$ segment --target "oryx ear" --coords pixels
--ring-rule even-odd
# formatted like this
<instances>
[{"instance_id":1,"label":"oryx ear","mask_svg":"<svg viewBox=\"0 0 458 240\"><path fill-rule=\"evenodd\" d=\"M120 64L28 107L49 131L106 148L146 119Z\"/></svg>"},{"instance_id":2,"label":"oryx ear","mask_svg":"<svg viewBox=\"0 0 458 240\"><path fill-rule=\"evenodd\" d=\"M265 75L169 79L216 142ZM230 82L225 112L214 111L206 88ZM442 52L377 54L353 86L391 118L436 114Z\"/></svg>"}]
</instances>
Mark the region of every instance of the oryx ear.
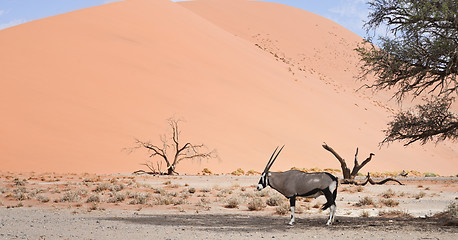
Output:
<instances>
[{"instance_id":1,"label":"oryx ear","mask_svg":"<svg viewBox=\"0 0 458 240\"><path fill-rule=\"evenodd\" d=\"M266 167L267 171L271 168L271 167L278 156L284 147L285 145L282 146L282 147L275 156L270 163L270 165L268 165L267 169ZM275 155L275 152L274 153Z\"/></svg>"}]
</instances>

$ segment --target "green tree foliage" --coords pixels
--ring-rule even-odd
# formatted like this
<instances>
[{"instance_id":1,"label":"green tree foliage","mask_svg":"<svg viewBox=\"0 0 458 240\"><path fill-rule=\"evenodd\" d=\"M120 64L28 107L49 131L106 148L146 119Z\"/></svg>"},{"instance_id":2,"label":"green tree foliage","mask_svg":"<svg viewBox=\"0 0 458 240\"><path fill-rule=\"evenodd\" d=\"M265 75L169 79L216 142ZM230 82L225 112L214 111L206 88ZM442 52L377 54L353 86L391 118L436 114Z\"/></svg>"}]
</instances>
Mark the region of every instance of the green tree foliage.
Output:
<instances>
[{"instance_id":1,"label":"green tree foliage","mask_svg":"<svg viewBox=\"0 0 458 240\"><path fill-rule=\"evenodd\" d=\"M373 0L368 3L371 10L368 21L365 26L369 36L377 30L386 28L387 32L384 36L378 36L378 47L372 44L372 36L363 45L356 49L361 58L362 66L362 79L370 75L375 76L375 82L365 86L378 90L387 89L395 89L394 97L401 102L405 97L424 98L425 103L418 106L413 110L398 113L388 125L385 138L382 143L397 141L405 141L407 145L419 141L423 144L429 141L439 141L449 139L456 140L458 136L458 115L450 110L458 93L457 71L458 67L458 18L457 14L458 4L456 0Z\"/></svg>"}]
</instances>

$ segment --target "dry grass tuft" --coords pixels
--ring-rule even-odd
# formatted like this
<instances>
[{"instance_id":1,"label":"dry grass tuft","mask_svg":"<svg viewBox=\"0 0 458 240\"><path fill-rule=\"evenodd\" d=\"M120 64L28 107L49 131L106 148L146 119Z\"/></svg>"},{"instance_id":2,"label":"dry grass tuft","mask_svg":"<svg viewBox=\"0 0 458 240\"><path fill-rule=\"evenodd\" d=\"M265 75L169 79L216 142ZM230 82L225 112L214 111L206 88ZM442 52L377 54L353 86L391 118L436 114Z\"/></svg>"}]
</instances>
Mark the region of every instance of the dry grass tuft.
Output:
<instances>
[{"instance_id":1,"label":"dry grass tuft","mask_svg":"<svg viewBox=\"0 0 458 240\"><path fill-rule=\"evenodd\" d=\"M284 203L284 198L278 195L275 195L270 197L266 200L266 204L270 206L279 206L283 201Z\"/></svg>"},{"instance_id":2,"label":"dry grass tuft","mask_svg":"<svg viewBox=\"0 0 458 240\"><path fill-rule=\"evenodd\" d=\"M380 199L380 203L388 207L395 207L399 205L399 201L398 201L391 199L382 199L381 201Z\"/></svg>"},{"instance_id":3,"label":"dry grass tuft","mask_svg":"<svg viewBox=\"0 0 458 240\"><path fill-rule=\"evenodd\" d=\"M243 169L239 168L238 169L232 172L231 171L231 175L235 175L238 176L246 174L245 173L245 171Z\"/></svg>"},{"instance_id":4,"label":"dry grass tuft","mask_svg":"<svg viewBox=\"0 0 458 240\"><path fill-rule=\"evenodd\" d=\"M362 207L363 206L367 206L371 205L375 207L377 206L374 200L370 197L367 196L361 199L356 203L355 202L354 206Z\"/></svg>"},{"instance_id":5,"label":"dry grass tuft","mask_svg":"<svg viewBox=\"0 0 458 240\"><path fill-rule=\"evenodd\" d=\"M252 198L252 200L248 202L248 209L251 211L258 211L264 209L266 206L262 198L256 197L254 198Z\"/></svg>"},{"instance_id":6,"label":"dry grass tuft","mask_svg":"<svg viewBox=\"0 0 458 240\"><path fill-rule=\"evenodd\" d=\"M277 214L281 215L285 215L290 211L290 207L288 203L285 201L281 202L280 203L276 208L276 210L275 208Z\"/></svg>"},{"instance_id":7,"label":"dry grass tuft","mask_svg":"<svg viewBox=\"0 0 458 240\"><path fill-rule=\"evenodd\" d=\"M378 215L382 217L398 217L409 218L413 218L413 216L406 210L392 210L388 211L379 211L379 213Z\"/></svg>"},{"instance_id":8,"label":"dry grass tuft","mask_svg":"<svg viewBox=\"0 0 458 240\"><path fill-rule=\"evenodd\" d=\"M396 194L391 188L381 194L382 197L388 199L392 198L392 197L396 196Z\"/></svg>"},{"instance_id":9,"label":"dry grass tuft","mask_svg":"<svg viewBox=\"0 0 458 240\"><path fill-rule=\"evenodd\" d=\"M240 198L236 197L232 197L228 199L227 198L226 205L225 203L224 207L229 208L238 208L241 201Z\"/></svg>"}]
</instances>

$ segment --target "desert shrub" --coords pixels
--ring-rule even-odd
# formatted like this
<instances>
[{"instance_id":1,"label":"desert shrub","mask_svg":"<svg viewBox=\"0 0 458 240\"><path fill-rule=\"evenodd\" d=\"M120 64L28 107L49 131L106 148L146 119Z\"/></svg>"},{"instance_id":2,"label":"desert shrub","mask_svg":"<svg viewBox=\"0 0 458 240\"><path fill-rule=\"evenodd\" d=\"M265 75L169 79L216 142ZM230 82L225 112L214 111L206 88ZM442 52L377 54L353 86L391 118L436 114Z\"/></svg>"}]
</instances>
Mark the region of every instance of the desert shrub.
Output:
<instances>
[{"instance_id":1,"label":"desert shrub","mask_svg":"<svg viewBox=\"0 0 458 240\"><path fill-rule=\"evenodd\" d=\"M258 211L264 209L266 206L262 198L256 197L254 198L252 198L251 201L248 202L248 209L252 211Z\"/></svg>"},{"instance_id":2,"label":"desert shrub","mask_svg":"<svg viewBox=\"0 0 458 240\"><path fill-rule=\"evenodd\" d=\"M232 194L232 190L228 189L221 189L217 194L216 196L219 197L225 197L230 194Z\"/></svg>"},{"instance_id":3,"label":"desert shrub","mask_svg":"<svg viewBox=\"0 0 458 240\"><path fill-rule=\"evenodd\" d=\"M245 173L243 169L239 168L238 169L232 172L231 171L231 175L235 175L238 176L246 174Z\"/></svg>"},{"instance_id":4,"label":"desert shrub","mask_svg":"<svg viewBox=\"0 0 458 240\"><path fill-rule=\"evenodd\" d=\"M396 194L391 188L381 194L382 197L388 199L394 197Z\"/></svg>"},{"instance_id":5,"label":"desert shrub","mask_svg":"<svg viewBox=\"0 0 458 240\"><path fill-rule=\"evenodd\" d=\"M81 200L81 197L79 192L77 191L68 191L64 193L64 194L60 200L62 202L77 202Z\"/></svg>"},{"instance_id":6,"label":"desert shrub","mask_svg":"<svg viewBox=\"0 0 458 240\"><path fill-rule=\"evenodd\" d=\"M229 208L238 208L240 203L241 202L239 198L235 197L230 197L232 198L227 199L226 203L224 207Z\"/></svg>"},{"instance_id":7,"label":"desert shrub","mask_svg":"<svg viewBox=\"0 0 458 240\"><path fill-rule=\"evenodd\" d=\"M28 196L23 192L17 192L14 194L14 198L19 201L27 200L28 198Z\"/></svg>"},{"instance_id":8,"label":"desert shrub","mask_svg":"<svg viewBox=\"0 0 458 240\"><path fill-rule=\"evenodd\" d=\"M193 187L192 187L188 189L188 192L192 194L194 194L196 191L197 190Z\"/></svg>"},{"instance_id":9,"label":"desert shrub","mask_svg":"<svg viewBox=\"0 0 458 240\"><path fill-rule=\"evenodd\" d=\"M173 197L169 194L162 194L158 196L154 196L152 200L152 205L168 205L173 204Z\"/></svg>"},{"instance_id":10,"label":"desert shrub","mask_svg":"<svg viewBox=\"0 0 458 240\"><path fill-rule=\"evenodd\" d=\"M258 172L254 170L250 169L252 170L248 170L246 173L246 175L260 175L260 172Z\"/></svg>"},{"instance_id":11,"label":"desert shrub","mask_svg":"<svg viewBox=\"0 0 458 240\"><path fill-rule=\"evenodd\" d=\"M112 196L106 200L108 201L106 202L110 203L114 203L123 202L126 198L126 194L124 193L116 192L110 195Z\"/></svg>"},{"instance_id":12,"label":"desert shrub","mask_svg":"<svg viewBox=\"0 0 458 240\"><path fill-rule=\"evenodd\" d=\"M383 211L379 211L378 215L382 217L399 217L412 218L413 216L406 210L395 210L385 211L381 210Z\"/></svg>"},{"instance_id":13,"label":"desert shrub","mask_svg":"<svg viewBox=\"0 0 458 240\"><path fill-rule=\"evenodd\" d=\"M133 193L133 195L128 195L130 196L128 197L133 199L128 203L131 204L146 204L150 197L151 197L149 193L139 192L135 192L137 193Z\"/></svg>"},{"instance_id":14,"label":"desert shrub","mask_svg":"<svg viewBox=\"0 0 458 240\"><path fill-rule=\"evenodd\" d=\"M415 199L419 199L424 197L425 195L426 197L426 193L422 191L421 192L417 194L413 197L415 197Z\"/></svg>"},{"instance_id":15,"label":"desert shrub","mask_svg":"<svg viewBox=\"0 0 458 240\"><path fill-rule=\"evenodd\" d=\"M399 202L395 200L391 199L383 199L379 201L381 202L380 203L388 207L394 207L399 205Z\"/></svg>"},{"instance_id":16,"label":"desert shrub","mask_svg":"<svg viewBox=\"0 0 458 240\"><path fill-rule=\"evenodd\" d=\"M110 185L108 189L113 192L118 192L124 189L124 185L122 184L112 184L114 185Z\"/></svg>"},{"instance_id":17,"label":"desert shrub","mask_svg":"<svg viewBox=\"0 0 458 240\"><path fill-rule=\"evenodd\" d=\"M354 206L358 206L358 207L371 205L376 206L376 205L373 199L367 196L361 199L356 203L355 202Z\"/></svg>"},{"instance_id":18,"label":"desert shrub","mask_svg":"<svg viewBox=\"0 0 458 240\"><path fill-rule=\"evenodd\" d=\"M36 198L37 200L43 203L45 203L50 201L49 197L48 197L44 195L37 195Z\"/></svg>"},{"instance_id":19,"label":"desert shrub","mask_svg":"<svg viewBox=\"0 0 458 240\"><path fill-rule=\"evenodd\" d=\"M288 213L290 209L290 208L289 204L284 201L280 202L278 206L275 209L277 214L282 215L284 215Z\"/></svg>"},{"instance_id":20,"label":"desert shrub","mask_svg":"<svg viewBox=\"0 0 458 240\"><path fill-rule=\"evenodd\" d=\"M200 192L205 192L203 193L210 192L211 192L211 188L205 187L201 189L200 188Z\"/></svg>"},{"instance_id":21,"label":"desert shrub","mask_svg":"<svg viewBox=\"0 0 458 240\"><path fill-rule=\"evenodd\" d=\"M458 217L458 203L456 202L452 202L447 206L446 211L449 215L450 215L454 217Z\"/></svg>"},{"instance_id":22,"label":"desert shrub","mask_svg":"<svg viewBox=\"0 0 458 240\"><path fill-rule=\"evenodd\" d=\"M264 197L269 196L271 192L267 189L267 190L257 191L253 194L257 197Z\"/></svg>"},{"instance_id":23,"label":"desert shrub","mask_svg":"<svg viewBox=\"0 0 458 240\"><path fill-rule=\"evenodd\" d=\"M167 191L161 188L152 188L153 192L153 193L160 194L165 194L166 192Z\"/></svg>"},{"instance_id":24,"label":"desert shrub","mask_svg":"<svg viewBox=\"0 0 458 240\"><path fill-rule=\"evenodd\" d=\"M212 173L210 169L206 168L205 168L202 170L202 174L205 175L212 175Z\"/></svg>"},{"instance_id":25,"label":"desert shrub","mask_svg":"<svg viewBox=\"0 0 458 240\"><path fill-rule=\"evenodd\" d=\"M97 188L92 191L96 192L101 192L109 189L110 187L110 183L103 182L105 183L100 183L95 187Z\"/></svg>"},{"instance_id":26,"label":"desert shrub","mask_svg":"<svg viewBox=\"0 0 458 240\"><path fill-rule=\"evenodd\" d=\"M370 215L368 211L363 210L361 213L360 217L369 217Z\"/></svg>"},{"instance_id":27,"label":"desert shrub","mask_svg":"<svg viewBox=\"0 0 458 240\"><path fill-rule=\"evenodd\" d=\"M17 178L16 177L13 181L14 185L17 186L25 186L25 185L27 181L28 180L22 179L24 180L20 180Z\"/></svg>"},{"instance_id":28,"label":"desert shrub","mask_svg":"<svg viewBox=\"0 0 458 240\"><path fill-rule=\"evenodd\" d=\"M424 177L438 177L439 175L435 173L433 173L427 172L429 173L424 173Z\"/></svg>"},{"instance_id":29,"label":"desert shrub","mask_svg":"<svg viewBox=\"0 0 458 240\"><path fill-rule=\"evenodd\" d=\"M266 204L270 206L278 206L283 202L284 198L278 195L275 195L270 197L266 200Z\"/></svg>"},{"instance_id":30,"label":"desert shrub","mask_svg":"<svg viewBox=\"0 0 458 240\"><path fill-rule=\"evenodd\" d=\"M86 202L89 203L96 203L100 202L100 197L98 195L94 194L92 195L91 196L87 198Z\"/></svg>"}]
</instances>

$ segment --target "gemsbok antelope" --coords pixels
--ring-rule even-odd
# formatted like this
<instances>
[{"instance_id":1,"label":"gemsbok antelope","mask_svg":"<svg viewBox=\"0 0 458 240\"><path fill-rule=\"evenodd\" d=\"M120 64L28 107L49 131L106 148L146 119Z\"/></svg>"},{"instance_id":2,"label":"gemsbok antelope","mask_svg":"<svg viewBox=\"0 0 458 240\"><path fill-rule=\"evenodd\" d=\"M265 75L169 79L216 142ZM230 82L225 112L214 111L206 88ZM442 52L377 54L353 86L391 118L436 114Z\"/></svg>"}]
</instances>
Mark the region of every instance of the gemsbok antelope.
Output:
<instances>
[{"instance_id":1,"label":"gemsbok antelope","mask_svg":"<svg viewBox=\"0 0 458 240\"><path fill-rule=\"evenodd\" d=\"M266 187L269 186L281 193L290 200L291 217L289 225L292 225L295 221L295 205L296 197L316 198L321 195L325 195L327 202L322 207L322 211L330 207L330 215L326 225L329 225L333 223L336 209L336 203L338 180L336 177L331 174L326 172L308 173L297 170L291 170L283 172L269 172L269 170L283 148L284 146L276 153L278 146L275 150L268 162L261 176L257 189L261 190Z\"/></svg>"}]
</instances>

